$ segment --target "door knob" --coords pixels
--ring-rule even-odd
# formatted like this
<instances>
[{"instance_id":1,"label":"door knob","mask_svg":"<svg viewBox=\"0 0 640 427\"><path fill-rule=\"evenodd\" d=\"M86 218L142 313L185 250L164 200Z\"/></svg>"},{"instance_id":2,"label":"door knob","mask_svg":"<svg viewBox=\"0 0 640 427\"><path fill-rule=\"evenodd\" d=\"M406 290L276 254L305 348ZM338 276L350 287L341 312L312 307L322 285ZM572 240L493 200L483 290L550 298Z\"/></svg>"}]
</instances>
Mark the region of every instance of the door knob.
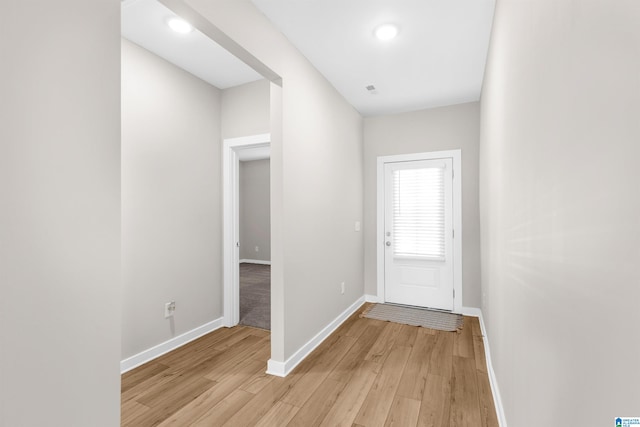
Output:
<instances>
[{"instance_id":1,"label":"door knob","mask_svg":"<svg viewBox=\"0 0 640 427\"><path fill-rule=\"evenodd\" d=\"M391 246L391 242L389 241L387 241L386 244L386 246Z\"/></svg>"}]
</instances>

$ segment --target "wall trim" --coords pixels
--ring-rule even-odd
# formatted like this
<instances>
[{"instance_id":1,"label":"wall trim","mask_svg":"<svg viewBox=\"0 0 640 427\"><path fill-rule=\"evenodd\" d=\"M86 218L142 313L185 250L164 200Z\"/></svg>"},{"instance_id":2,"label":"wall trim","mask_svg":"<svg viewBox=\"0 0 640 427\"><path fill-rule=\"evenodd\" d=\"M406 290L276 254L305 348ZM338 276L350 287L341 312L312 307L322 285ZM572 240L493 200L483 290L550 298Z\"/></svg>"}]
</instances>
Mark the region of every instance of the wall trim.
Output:
<instances>
[{"instance_id":1,"label":"wall trim","mask_svg":"<svg viewBox=\"0 0 640 427\"><path fill-rule=\"evenodd\" d=\"M269 359L266 373L274 376L285 377L329 336L349 317L359 309L365 302L365 296L361 296L357 300L316 335L312 338L290 357L285 362L281 362Z\"/></svg>"},{"instance_id":2,"label":"wall trim","mask_svg":"<svg viewBox=\"0 0 640 427\"><path fill-rule=\"evenodd\" d=\"M365 302L370 303L383 303L383 302L378 296L369 294L365 294L364 299L365 297Z\"/></svg>"},{"instance_id":3,"label":"wall trim","mask_svg":"<svg viewBox=\"0 0 640 427\"><path fill-rule=\"evenodd\" d=\"M240 259L239 263L247 263L265 265L271 265L271 261L262 260L248 259Z\"/></svg>"},{"instance_id":4,"label":"wall trim","mask_svg":"<svg viewBox=\"0 0 640 427\"><path fill-rule=\"evenodd\" d=\"M496 376L492 364L488 339L481 309L473 307L462 307L462 314L473 317L478 317L483 337L483 342L485 351L485 355L490 384L492 392L497 415L500 427L507 427L506 419Z\"/></svg>"},{"instance_id":5,"label":"wall trim","mask_svg":"<svg viewBox=\"0 0 640 427\"><path fill-rule=\"evenodd\" d=\"M482 324L482 314L481 309L474 307L467 307L463 306L461 312L460 310L460 314L473 317L479 317ZM484 335L484 330L483 333Z\"/></svg>"},{"instance_id":6,"label":"wall trim","mask_svg":"<svg viewBox=\"0 0 640 427\"><path fill-rule=\"evenodd\" d=\"M223 318L221 317L168 340L121 361L120 366L121 374L133 369L171 351L176 349L202 336L223 327Z\"/></svg>"}]
</instances>

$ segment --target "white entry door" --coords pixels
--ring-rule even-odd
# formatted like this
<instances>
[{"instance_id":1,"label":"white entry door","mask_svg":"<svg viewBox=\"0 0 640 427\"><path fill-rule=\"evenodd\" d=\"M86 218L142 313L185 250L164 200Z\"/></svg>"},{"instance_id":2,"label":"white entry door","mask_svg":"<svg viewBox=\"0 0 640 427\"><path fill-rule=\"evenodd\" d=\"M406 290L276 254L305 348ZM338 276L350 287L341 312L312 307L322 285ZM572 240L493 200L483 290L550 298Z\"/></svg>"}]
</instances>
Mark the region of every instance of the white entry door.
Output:
<instances>
[{"instance_id":1,"label":"white entry door","mask_svg":"<svg viewBox=\"0 0 640 427\"><path fill-rule=\"evenodd\" d=\"M384 163L384 203L385 207L384 232L384 255L385 301L394 303L448 310L454 310L453 252L453 162L451 158L440 159Z\"/></svg>"}]
</instances>

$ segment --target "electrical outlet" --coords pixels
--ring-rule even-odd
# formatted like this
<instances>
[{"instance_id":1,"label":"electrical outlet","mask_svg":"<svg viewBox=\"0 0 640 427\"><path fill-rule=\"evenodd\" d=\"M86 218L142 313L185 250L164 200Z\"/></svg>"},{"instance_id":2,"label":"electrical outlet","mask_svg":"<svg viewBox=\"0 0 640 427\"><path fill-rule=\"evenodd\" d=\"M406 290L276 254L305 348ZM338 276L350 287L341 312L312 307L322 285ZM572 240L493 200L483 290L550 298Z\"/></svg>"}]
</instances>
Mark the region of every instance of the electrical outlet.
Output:
<instances>
[{"instance_id":1,"label":"electrical outlet","mask_svg":"<svg viewBox=\"0 0 640 427\"><path fill-rule=\"evenodd\" d=\"M259 246L255 246L255 252L259 252Z\"/></svg>"},{"instance_id":2,"label":"electrical outlet","mask_svg":"<svg viewBox=\"0 0 640 427\"><path fill-rule=\"evenodd\" d=\"M345 282L342 282L341 285L341 294L344 294L345 292Z\"/></svg>"},{"instance_id":3,"label":"electrical outlet","mask_svg":"<svg viewBox=\"0 0 640 427\"><path fill-rule=\"evenodd\" d=\"M173 302L166 303L165 306L165 313L164 311L165 318L168 318L173 317L176 307L175 301L171 301Z\"/></svg>"}]
</instances>

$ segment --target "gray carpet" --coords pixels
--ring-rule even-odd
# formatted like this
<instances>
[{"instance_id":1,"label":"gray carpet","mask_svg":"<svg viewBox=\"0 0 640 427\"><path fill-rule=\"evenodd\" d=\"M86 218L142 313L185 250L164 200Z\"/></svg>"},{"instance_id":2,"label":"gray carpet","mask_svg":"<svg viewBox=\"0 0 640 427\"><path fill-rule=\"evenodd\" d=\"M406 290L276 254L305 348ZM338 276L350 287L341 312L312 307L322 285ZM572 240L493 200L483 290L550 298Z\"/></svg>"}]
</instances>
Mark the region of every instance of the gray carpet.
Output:
<instances>
[{"instance_id":1,"label":"gray carpet","mask_svg":"<svg viewBox=\"0 0 640 427\"><path fill-rule=\"evenodd\" d=\"M240 324L268 330L270 330L270 265L264 265L245 263L240 263Z\"/></svg>"},{"instance_id":2,"label":"gray carpet","mask_svg":"<svg viewBox=\"0 0 640 427\"><path fill-rule=\"evenodd\" d=\"M416 326L445 331L455 331L463 327L463 316L456 314L420 308L389 304L374 304L361 314L362 317Z\"/></svg>"}]
</instances>

